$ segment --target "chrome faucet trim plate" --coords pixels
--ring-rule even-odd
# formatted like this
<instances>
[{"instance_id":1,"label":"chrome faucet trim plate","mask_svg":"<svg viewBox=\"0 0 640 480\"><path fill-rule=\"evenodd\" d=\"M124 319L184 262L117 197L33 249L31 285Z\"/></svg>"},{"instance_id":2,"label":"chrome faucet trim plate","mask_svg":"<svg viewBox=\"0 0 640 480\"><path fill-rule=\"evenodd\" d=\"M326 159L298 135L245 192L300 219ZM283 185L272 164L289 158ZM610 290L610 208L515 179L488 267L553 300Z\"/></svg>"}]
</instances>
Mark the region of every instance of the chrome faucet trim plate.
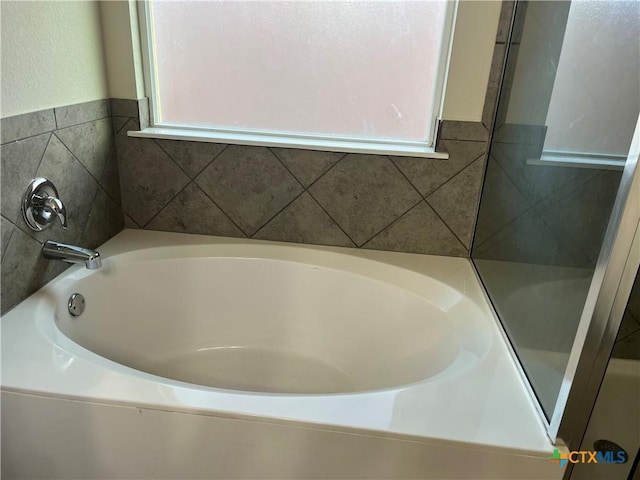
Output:
<instances>
[{"instance_id":1,"label":"chrome faucet trim plate","mask_svg":"<svg viewBox=\"0 0 640 480\"><path fill-rule=\"evenodd\" d=\"M41 231L49 227L57 217L60 221L63 228L67 229L67 215L65 206L59 198L58 191L51 181L45 178L40 177L32 180L28 186L23 198L22 207L22 212L24 220L31 229L35 231Z\"/></svg>"}]
</instances>

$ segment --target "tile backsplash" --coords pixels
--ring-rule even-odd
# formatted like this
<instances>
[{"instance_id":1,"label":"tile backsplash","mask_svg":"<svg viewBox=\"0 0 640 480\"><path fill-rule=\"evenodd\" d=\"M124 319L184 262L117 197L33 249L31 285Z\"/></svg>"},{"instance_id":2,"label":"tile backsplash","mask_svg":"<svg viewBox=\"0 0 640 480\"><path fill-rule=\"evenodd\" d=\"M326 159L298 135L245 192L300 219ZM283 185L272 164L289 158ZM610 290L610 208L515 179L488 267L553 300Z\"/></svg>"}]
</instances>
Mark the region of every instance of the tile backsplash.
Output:
<instances>
[{"instance_id":1,"label":"tile backsplash","mask_svg":"<svg viewBox=\"0 0 640 480\"><path fill-rule=\"evenodd\" d=\"M480 122L444 122L439 146L451 155L448 160L330 152L139 138L129 137L126 132L139 129L138 118L119 118L116 142L121 179L123 208L128 226L148 229L389 250L418 253L467 256L482 178L488 131ZM118 100L120 111L133 111L135 101Z\"/></svg>"},{"instance_id":2,"label":"tile backsplash","mask_svg":"<svg viewBox=\"0 0 640 480\"><path fill-rule=\"evenodd\" d=\"M69 266L63 262L46 260L40 255L41 243L48 239L94 248L103 243L123 228L118 166L115 154L114 134L107 99L35 112L1 120L1 226L1 308L3 313L28 296ZM30 180L40 176L48 178L55 184L68 213L68 229L64 230L57 224L43 232L35 232L29 229L22 218L20 207L23 194Z\"/></svg>"}]
</instances>

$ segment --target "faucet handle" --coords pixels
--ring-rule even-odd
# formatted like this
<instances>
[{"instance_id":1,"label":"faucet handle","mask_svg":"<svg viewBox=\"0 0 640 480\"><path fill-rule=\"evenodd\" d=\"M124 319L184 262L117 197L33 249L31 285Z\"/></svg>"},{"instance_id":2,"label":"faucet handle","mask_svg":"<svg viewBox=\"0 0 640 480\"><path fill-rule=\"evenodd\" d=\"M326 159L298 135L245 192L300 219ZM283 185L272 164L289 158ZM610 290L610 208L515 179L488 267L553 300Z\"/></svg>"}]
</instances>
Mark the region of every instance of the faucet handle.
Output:
<instances>
[{"instance_id":1,"label":"faucet handle","mask_svg":"<svg viewBox=\"0 0 640 480\"><path fill-rule=\"evenodd\" d=\"M41 231L49 227L56 217L60 220L63 228L67 229L67 218L66 209L59 197L58 191L51 181L45 178L40 177L31 181L27 188L23 198L22 207L22 212L24 220L31 229L35 231Z\"/></svg>"},{"instance_id":2,"label":"faucet handle","mask_svg":"<svg viewBox=\"0 0 640 480\"><path fill-rule=\"evenodd\" d=\"M49 210L55 214L59 219L62 225L63 230L67 228L67 220L66 209L60 199L56 197L48 196L44 201L44 208Z\"/></svg>"}]
</instances>

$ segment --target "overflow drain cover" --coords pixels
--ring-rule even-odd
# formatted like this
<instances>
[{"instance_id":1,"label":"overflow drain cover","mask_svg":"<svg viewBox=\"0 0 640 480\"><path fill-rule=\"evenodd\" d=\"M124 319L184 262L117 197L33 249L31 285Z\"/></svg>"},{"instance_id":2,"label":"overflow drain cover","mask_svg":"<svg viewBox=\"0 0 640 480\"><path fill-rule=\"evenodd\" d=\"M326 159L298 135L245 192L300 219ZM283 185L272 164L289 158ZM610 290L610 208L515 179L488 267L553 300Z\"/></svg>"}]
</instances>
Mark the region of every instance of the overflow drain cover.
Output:
<instances>
[{"instance_id":1,"label":"overflow drain cover","mask_svg":"<svg viewBox=\"0 0 640 480\"><path fill-rule=\"evenodd\" d=\"M69 313L73 316L78 316L82 314L85 308L85 300L83 296L78 293L74 293L69 297L68 304L68 309Z\"/></svg>"}]
</instances>

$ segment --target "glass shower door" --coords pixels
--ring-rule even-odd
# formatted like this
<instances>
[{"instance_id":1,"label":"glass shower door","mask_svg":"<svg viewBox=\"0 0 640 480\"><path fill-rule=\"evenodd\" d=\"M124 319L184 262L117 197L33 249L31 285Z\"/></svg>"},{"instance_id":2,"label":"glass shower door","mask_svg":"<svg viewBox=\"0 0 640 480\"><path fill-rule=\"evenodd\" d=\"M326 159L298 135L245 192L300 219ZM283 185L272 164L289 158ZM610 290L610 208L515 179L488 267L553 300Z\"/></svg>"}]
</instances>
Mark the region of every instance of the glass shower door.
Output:
<instances>
[{"instance_id":1,"label":"glass shower door","mask_svg":"<svg viewBox=\"0 0 640 480\"><path fill-rule=\"evenodd\" d=\"M546 418L552 424L565 395L580 354L576 349L576 339L583 339L589 324L580 321L595 305L587 299L598 296L593 283L598 269L604 265L603 248L608 226L617 210L620 215L626 204L633 168L627 161L640 109L640 48L640 3L636 1L575 1L517 2L500 96L492 136L472 251L473 262Z\"/></svg>"}]
</instances>

